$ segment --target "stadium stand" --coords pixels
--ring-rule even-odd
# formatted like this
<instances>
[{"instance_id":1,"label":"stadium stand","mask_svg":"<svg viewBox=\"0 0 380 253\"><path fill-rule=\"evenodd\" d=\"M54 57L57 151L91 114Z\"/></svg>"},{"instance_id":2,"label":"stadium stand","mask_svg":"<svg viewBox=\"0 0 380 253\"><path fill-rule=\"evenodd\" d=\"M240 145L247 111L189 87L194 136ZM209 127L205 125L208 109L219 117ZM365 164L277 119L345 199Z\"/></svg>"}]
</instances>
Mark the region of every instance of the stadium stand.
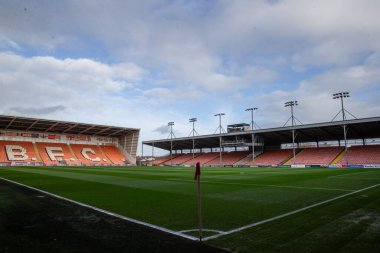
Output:
<instances>
[{"instance_id":1,"label":"stadium stand","mask_svg":"<svg viewBox=\"0 0 380 253\"><path fill-rule=\"evenodd\" d=\"M247 164L247 163L252 161L253 160L252 158L253 156L251 152L250 154L248 154L245 158L241 160L234 164L237 165L242 166ZM263 151L255 151L254 158L255 156L255 158L263 153Z\"/></svg>"},{"instance_id":2,"label":"stadium stand","mask_svg":"<svg viewBox=\"0 0 380 253\"><path fill-rule=\"evenodd\" d=\"M209 152L211 153L205 153L197 155L194 159L189 160L183 163L183 164L188 165L194 165L198 162L203 165L212 160L218 157L219 157L219 153L213 152Z\"/></svg>"},{"instance_id":3,"label":"stadium stand","mask_svg":"<svg viewBox=\"0 0 380 253\"><path fill-rule=\"evenodd\" d=\"M47 165L57 165L61 164L74 165L79 165L79 161L78 160L70 150L68 145L63 143L49 143L39 142L41 143L36 143L36 146L39 154L43 162Z\"/></svg>"},{"instance_id":4,"label":"stadium stand","mask_svg":"<svg viewBox=\"0 0 380 253\"><path fill-rule=\"evenodd\" d=\"M301 167L304 165L310 167L314 165L335 165L344 155L344 151L338 147L331 149L331 153L325 149L310 149L316 146L331 147L341 145L344 141L350 145L359 145L364 144L379 145L380 141L380 134L379 130L380 122L380 117L372 117L370 118L358 118L346 120L345 123L346 132L342 131L342 122L338 121L332 121L292 126L286 126L262 129L258 128L253 131L246 129L240 129L228 131L224 133L200 135L195 138L197 143L196 150L216 150L221 146L228 149L241 150L246 149L252 145L252 139L255 140L255 151L264 150L263 154L252 157L246 156L246 158L229 160L229 153L223 153L223 161L219 162L219 156L208 162L204 165L220 165L249 166L253 165L272 166L284 165L287 166L293 165L293 161L288 162L292 157L292 138L294 136L297 147L307 150L296 149L301 152L296 158L293 167ZM193 135L188 137L170 138L146 141L141 142L143 146L146 145L152 147L152 154L156 148L174 153L191 152L191 144L194 140ZM373 167L375 161L364 161ZM352 160L351 163L364 163L364 162ZM189 160L182 163L193 163ZM233 152L231 156L236 156ZM352 153L348 152L347 156Z\"/></svg>"},{"instance_id":5,"label":"stadium stand","mask_svg":"<svg viewBox=\"0 0 380 253\"><path fill-rule=\"evenodd\" d=\"M22 141L6 141L0 140L0 163L6 164L10 164L14 163L19 164L41 164L53 166L60 165L94 165L98 164L107 165L126 165L127 160L116 146L106 145L105 146L74 144L69 145L65 143L45 142L39 142L35 143Z\"/></svg>"},{"instance_id":6,"label":"stadium stand","mask_svg":"<svg viewBox=\"0 0 380 253\"><path fill-rule=\"evenodd\" d=\"M286 161L291 157L293 153L292 149L282 149L280 150L269 150L264 152L253 160L252 162L252 160L246 163L246 165L268 166L276 166L280 165Z\"/></svg>"},{"instance_id":7,"label":"stadium stand","mask_svg":"<svg viewBox=\"0 0 380 253\"><path fill-rule=\"evenodd\" d=\"M100 150L107 156L112 163L116 165L120 165L125 164L126 159L125 158L118 148L114 146L107 145L105 146L99 146Z\"/></svg>"},{"instance_id":8,"label":"stadium stand","mask_svg":"<svg viewBox=\"0 0 380 253\"><path fill-rule=\"evenodd\" d=\"M347 164L345 163L358 165L367 164L380 164L380 145L368 145L366 146L354 146L350 147L346 153L337 161L337 164Z\"/></svg>"},{"instance_id":9,"label":"stadium stand","mask_svg":"<svg viewBox=\"0 0 380 253\"><path fill-rule=\"evenodd\" d=\"M157 166L163 164L171 159L169 154L168 156L156 157L156 159L151 163L153 166ZM173 154L172 159L178 156L174 155Z\"/></svg>"},{"instance_id":10,"label":"stadium stand","mask_svg":"<svg viewBox=\"0 0 380 253\"><path fill-rule=\"evenodd\" d=\"M293 164L314 165L328 166L343 150L343 148L341 147L320 147L318 148L306 148L302 150L296 155L294 163L293 162L293 158L286 162L287 165Z\"/></svg>"},{"instance_id":11,"label":"stadium stand","mask_svg":"<svg viewBox=\"0 0 380 253\"><path fill-rule=\"evenodd\" d=\"M192 159L193 159L193 154L189 153L187 154L182 154L178 155L174 158L168 160L163 163L163 164L170 165L168 164L175 165L180 165ZM194 154L197 156L200 154Z\"/></svg>"},{"instance_id":12,"label":"stadium stand","mask_svg":"<svg viewBox=\"0 0 380 253\"><path fill-rule=\"evenodd\" d=\"M70 144L72 145L70 145L74 153L74 154L83 164L88 165L112 164L112 163L103 153L99 148L98 146L94 145Z\"/></svg>"},{"instance_id":13,"label":"stadium stand","mask_svg":"<svg viewBox=\"0 0 380 253\"><path fill-rule=\"evenodd\" d=\"M243 159L247 157L250 153L250 151L238 151L234 152L223 152L222 155L222 164L225 165L233 165ZM220 159L219 154L217 157L210 161L205 164L208 165L213 166L220 165Z\"/></svg>"},{"instance_id":14,"label":"stadium stand","mask_svg":"<svg viewBox=\"0 0 380 253\"><path fill-rule=\"evenodd\" d=\"M37 163L41 163L41 159L40 158L37 154L33 144L32 142L10 141L0 141L0 162L5 163L33 163L31 164Z\"/></svg>"},{"instance_id":15,"label":"stadium stand","mask_svg":"<svg viewBox=\"0 0 380 253\"><path fill-rule=\"evenodd\" d=\"M136 154L140 129L103 125L99 125L75 122L61 121L14 116L0 115L0 166L9 165L128 165L136 164Z\"/></svg>"}]
</instances>

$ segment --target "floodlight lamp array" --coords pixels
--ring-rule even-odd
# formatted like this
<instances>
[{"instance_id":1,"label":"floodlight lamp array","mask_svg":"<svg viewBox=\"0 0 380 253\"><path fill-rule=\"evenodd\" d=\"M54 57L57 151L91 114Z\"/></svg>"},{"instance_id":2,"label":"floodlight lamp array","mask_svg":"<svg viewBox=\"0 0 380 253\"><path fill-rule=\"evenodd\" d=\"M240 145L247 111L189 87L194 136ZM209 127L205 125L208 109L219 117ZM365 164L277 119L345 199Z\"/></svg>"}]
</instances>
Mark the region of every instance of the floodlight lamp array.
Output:
<instances>
[{"instance_id":1,"label":"floodlight lamp array","mask_svg":"<svg viewBox=\"0 0 380 253\"><path fill-rule=\"evenodd\" d=\"M197 118L191 118L190 117L189 122L196 122L197 120Z\"/></svg>"},{"instance_id":2,"label":"floodlight lamp array","mask_svg":"<svg viewBox=\"0 0 380 253\"><path fill-rule=\"evenodd\" d=\"M169 121L168 126L173 126L174 124L174 122L170 122Z\"/></svg>"},{"instance_id":3,"label":"floodlight lamp array","mask_svg":"<svg viewBox=\"0 0 380 253\"><path fill-rule=\"evenodd\" d=\"M343 98L347 98L350 97L349 92L341 92L337 93L334 93L333 95L333 99Z\"/></svg>"},{"instance_id":4,"label":"floodlight lamp array","mask_svg":"<svg viewBox=\"0 0 380 253\"><path fill-rule=\"evenodd\" d=\"M298 101L287 101L289 102L285 102L285 107L289 107L289 106L293 107L294 106L298 106Z\"/></svg>"},{"instance_id":5,"label":"floodlight lamp array","mask_svg":"<svg viewBox=\"0 0 380 253\"><path fill-rule=\"evenodd\" d=\"M215 116L224 116L226 114L224 113L219 113L217 114L213 115Z\"/></svg>"}]
</instances>

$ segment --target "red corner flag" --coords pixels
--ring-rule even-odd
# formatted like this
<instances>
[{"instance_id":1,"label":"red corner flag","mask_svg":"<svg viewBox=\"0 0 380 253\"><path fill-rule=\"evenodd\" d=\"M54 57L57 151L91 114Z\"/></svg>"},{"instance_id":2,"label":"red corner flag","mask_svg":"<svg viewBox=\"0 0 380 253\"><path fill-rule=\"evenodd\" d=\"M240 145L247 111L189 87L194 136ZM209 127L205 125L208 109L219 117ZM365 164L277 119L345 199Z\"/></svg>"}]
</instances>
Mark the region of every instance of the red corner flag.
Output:
<instances>
[{"instance_id":1,"label":"red corner flag","mask_svg":"<svg viewBox=\"0 0 380 253\"><path fill-rule=\"evenodd\" d=\"M194 180L198 181L197 182L198 200L198 220L199 236L199 240L202 241L202 209L201 198L202 200L201 194L201 190L200 173L201 175L200 163L198 162L197 161L196 166Z\"/></svg>"},{"instance_id":2,"label":"red corner flag","mask_svg":"<svg viewBox=\"0 0 380 253\"><path fill-rule=\"evenodd\" d=\"M196 164L196 168L194 178L194 180L199 180L200 178L201 171L200 170L200 164L198 161Z\"/></svg>"}]
</instances>

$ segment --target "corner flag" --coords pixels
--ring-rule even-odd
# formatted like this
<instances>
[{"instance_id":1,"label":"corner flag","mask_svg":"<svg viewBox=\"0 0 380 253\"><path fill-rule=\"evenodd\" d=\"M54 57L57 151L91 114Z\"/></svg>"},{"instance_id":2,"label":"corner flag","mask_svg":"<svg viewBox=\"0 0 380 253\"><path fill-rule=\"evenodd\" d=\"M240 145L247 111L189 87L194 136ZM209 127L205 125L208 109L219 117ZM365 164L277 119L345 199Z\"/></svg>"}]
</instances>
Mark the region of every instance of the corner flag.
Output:
<instances>
[{"instance_id":1,"label":"corner flag","mask_svg":"<svg viewBox=\"0 0 380 253\"><path fill-rule=\"evenodd\" d=\"M193 179L197 181L198 199L198 222L199 236L199 240L202 241L202 203L201 198L202 200L201 194L200 175L201 173L200 164L198 161L196 164L195 174Z\"/></svg>"},{"instance_id":2,"label":"corner flag","mask_svg":"<svg viewBox=\"0 0 380 253\"><path fill-rule=\"evenodd\" d=\"M198 161L196 164L196 168L194 178L194 180L199 180L200 178L201 171L200 170L200 164Z\"/></svg>"}]
</instances>

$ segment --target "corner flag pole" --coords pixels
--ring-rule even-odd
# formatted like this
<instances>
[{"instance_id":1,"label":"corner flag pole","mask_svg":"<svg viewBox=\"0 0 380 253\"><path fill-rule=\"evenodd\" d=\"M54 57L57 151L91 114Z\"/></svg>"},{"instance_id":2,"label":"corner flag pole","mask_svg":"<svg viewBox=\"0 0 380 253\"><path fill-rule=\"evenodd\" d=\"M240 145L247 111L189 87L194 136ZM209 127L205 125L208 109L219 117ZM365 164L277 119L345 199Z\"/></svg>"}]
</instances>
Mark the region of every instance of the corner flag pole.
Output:
<instances>
[{"instance_id":1,"label":"corner flag pole","mask_svg":"<svg viewBox=\"0 0 380 253\"><path fill-rule=\"evenodd\" d=\"M198 161L196 164L196 168L195 173L194 180L197 180L198 199L198 221L199 237L199 241L202 241L202 207L201 194L200 177L201 172L200 169L200 164Z\"/></svg>"}]
</instances>

